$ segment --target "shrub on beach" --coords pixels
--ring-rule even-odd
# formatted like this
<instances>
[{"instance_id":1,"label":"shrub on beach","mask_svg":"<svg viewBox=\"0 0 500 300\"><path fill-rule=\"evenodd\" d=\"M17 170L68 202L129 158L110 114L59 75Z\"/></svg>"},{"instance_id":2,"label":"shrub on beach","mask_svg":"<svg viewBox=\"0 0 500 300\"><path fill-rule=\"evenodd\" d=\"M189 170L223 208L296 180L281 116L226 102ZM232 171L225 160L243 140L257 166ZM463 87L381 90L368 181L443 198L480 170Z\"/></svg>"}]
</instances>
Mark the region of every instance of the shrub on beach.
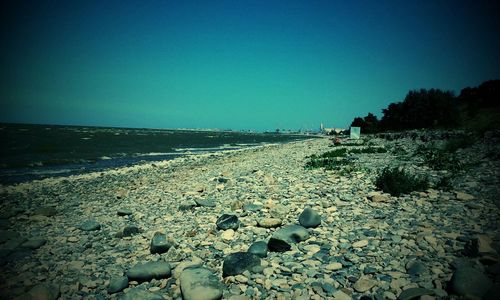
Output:
<instances>
[{"instance_id":1,"label":"shrub on beach","mask_svg":"<svg viewBox=\"0 0 500 300\"><path fill-rule=\"evenodd\" d=\"M376 179L375 184L377 188L381 190L394 196L398 196L402 194L406 194L415 191L420 191L424 190L428 188L429 184L428 178L410 174L404 171L403 169L395 167L396 168L390 168L388 167L382 170L382 171Z\"/></svg>"}]
</instances>

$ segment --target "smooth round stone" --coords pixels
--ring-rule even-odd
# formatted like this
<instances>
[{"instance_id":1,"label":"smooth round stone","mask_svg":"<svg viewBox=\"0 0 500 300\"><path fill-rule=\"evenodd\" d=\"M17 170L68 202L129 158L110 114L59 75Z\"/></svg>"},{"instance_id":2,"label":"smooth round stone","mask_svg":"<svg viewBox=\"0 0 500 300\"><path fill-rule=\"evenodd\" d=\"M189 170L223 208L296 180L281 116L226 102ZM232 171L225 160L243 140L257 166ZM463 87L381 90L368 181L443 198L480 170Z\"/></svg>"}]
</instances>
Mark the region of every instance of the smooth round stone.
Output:
<instances>
[{"instance_id":1,"label":"smooth round stone","mask_svg":"<svg viewBox=\"0 0 500 300\"><path fill-rule=\"evenodd\" d=\"M156 232L153 237L150 244L150 250L151 254L159 253L159 254L167 252L172 246L171 242L167 240L167 236L166 235L159 232Z\"/></svg>"},{"instance_id":2,"label":"smooth round stone","mask_svg":"<svg viewBox=\"0 0 500 300\"><path fill-rule=\"evenodd\" d=\"M256 255L252 253L244 252L236 252L238 253L233 253L225 257L223 263L223 277L232 276L236 275L241 274L246 271L254 272L261 268L261 259Z\"/></svg>"},{"instance_id":3,"label":"smooth round stone","mask_svg":"<svg viewBox=\"0 0 500 300\"><path fill-rule=\"evenodd\" d=\"M132 210L124 208L117 210L117 215L120 216L126 216L131 215L133 214Z\"/></svg>"},{"instance_id":4,"label":"smooth round stone","mask_svg":"<svg viewBox=\"0 0 500 300\"><path fill-rule=\"evenodd\" d=\"M258 227L259 226L265 228L273 228L281 226L282 222L280 219L274 218L261 218L257 220Z\"/></svg>"},{"instance_id":5,"label":"smooth round stone","mask_svg":"<svg viewBox=\"0 0 500 300\"><path fill-rule=\"evenodd\" d=\"M321 223L321 216L315 211L311 208L310 207L306 207L300 215L299 218L299 222L303 227L308 228L313 228L318 227Z\"/></svg>"},{"instance_id":6,"label":"smooth round stone","mask_svg":"<svg viewBox=\"0 0 500 300\"><path fill-rule=\"evenodd\" d=\"M210 300L221 299L223 291L223 286L216 275L213 272L206 268L200 267L188 267L181 272L180 279L180 285L183 299L188 300Z\"/></svg>"},{"instance_id":7,"label":"smooth round stone","mask_svg":"<svg viewBox=\"0 0 500 300\"><path fill-rule=\"evenodd\" d=\"M21 247L30 249L34 250L39 248L45 244L46 242L46 240L41 238L35 238L27 241L22 244Z\"/></svg>"},{"instance_id":8,"label":"smooth round stone","mask_svg":"<svg viewBox=\"0 0 500 300\"><path fill-rule=\"evenodd\" d=\"M132 226L126 226L122 231L122 235L123 237L127 237L135 235L140 233L140 229L136 226L130 225Z\"/></svg>"},{"instance_id":9,"label":"smooth round stone","mask_svg":"<svg viewBox=\"0 0 500 300\"><path fill-rule=\"evenodd\" d=\"M291 245L299 242L307 240L310 236L310 235L307 229L301 226L297 225L289 225L279 229L273 234L268 243L268 247L269 251L278 252L283 252L291 250Z\"/></svg>"},{"instance_id":10,"label":"smooth round stone","mask_svg":"<svg viewBox=\"0 0 500 300\"><path fill-rule=\"evenodd\" d=\"M433 291L428 289L422 288L410 288L405 290L398 296L398 300L406 300L417 299L422 296L427 295L433 295L434 293Z\"/></svg>"},{"instance_id":11,"label":"smooth round stone","mask_svg":"<svg viewBox=\"0 0 500 300\"><path fill-rule=\"evenodd\" d=\"M478 270L471 267L465 266L457 269L452 276L450 283L450 288L455 294L463 296L468 295L473 295L479 297L483 297L493 285L491 281L488 277Z\"/></svg>"},{"instance_id":12,"label":"smooth round stone","mask_svg":"<svg viewBox=\"0 0 500 300\"><path fill-rule=\"evenodd\" d=\"M343 267L341 263L335 262L333 263L331 263L325 266L326 271L327 270L334 271L341 269L343 268L341 267Z\"/></svg>"},{"instance_id":13,"label":"smooth round stone","mask_svg":"<svg viewBox=\"0 0 500 300\"><path fill-rule=\"evenodd\" d=\"M199 206L206 207L216 207L216 202L214 200L210 199L194 199L195 203Z\"/></svg>"},{"instance_id":14,"label":"smooth round stone","mask_svg":"<svg viewBox=\"0 0 500 300\"><path fill-rule=\"evenodd\" d=\"M407 272L409 275L416 276L420 275L425 272L426 272L427 268L426 267L422 262L418 261L412 261L407 264Z\"/></svg>"},{"instance_id":15,"label":"smooth round stone","mask_svg":"<svg viewBox=\"0 0 500 300\"><path fill-rule=\"evenodd\" d=\"M366 240L362 240L354 242L352 245L353 248L362 248L368 245L368 240L364 239Z\"/></svg>"},{"instance_id":16,"label":"smooth round stone","mask_svg":"<svg viewBox=\"0 0 500 300\"><path fill-rule=\"evenodd\" d=\"M263 258L266 257L267 257L268 250L268 246L266 242L262 241L257 241L251 245L247 251L248 252L256 255Z\"/></svg>"},{"instance_id":17,"label":"smooth round stone","mask_svg":"<svg viewBox=\"0 0 500 300\"><path fill-rule=\"evenodd\" d=\"M373 287L376 285L377 281L369 278L363 277L362 277L358 279L353 286L356 291L361 293L364 292L368 291Z\"/></svg>"},{"instance_id":18,"label":"smooth round stone","mask_svg":"<svg viewBox=\"0 0 500 300\"><path fill-rule=\"evenodd\" d=\"M216 224L218 229L221 230L225 230L230 229L237 230L239 226L239 221L236 215L224 214L222 216L217 219Z\"/></svg>"},{"instance_id":19,"label":"smooth round stone","mask_svg":"<svg viewBox=\"0 0 500 300\"><path fill-rule=\"evenodd\" d=\"M148 262L143 264L139 263L133 267L127 272L127 276L130 280L134 280L140 282L148 281L152 279L159 279L168 278L171 274L171 268L169 263L162 261L156 261L152 262Z\"/></svg>"},{"instance_id":20,"label":"smooth round stone","mask_svg":"<svg viewBox=\"0 0 500 300\"><path fill-rule=\"evenodd\" d=\"M80 229L84 231L93 231L98 230L102 227L101 226L97 221L93 220L87 220L79 226Z\"/></svg>"},{"instance_id":21,"label":"smooth round stone","mask_svg":"<svg viewBox=\"0 0 500 300\"><path fill-rule=\"evenodd\" d=\"M111 294L119 292L128 287L129 283L128 277L126 276L121 276L117 277L114 277L110 279L110 282L108 288L108 293Z\"/></svg>"},{"instance_id":22,"label":"smooth round stone","mask_svg":"<svg viewBox=\"0 0 500 300\"><path fill-rule=\"evenodd\" d=\"M121 297L118 299L123 300L164 300L164 298L160 295L144 290L140 288L134 288L127 292Z\"/></svg>"}]
</instances>

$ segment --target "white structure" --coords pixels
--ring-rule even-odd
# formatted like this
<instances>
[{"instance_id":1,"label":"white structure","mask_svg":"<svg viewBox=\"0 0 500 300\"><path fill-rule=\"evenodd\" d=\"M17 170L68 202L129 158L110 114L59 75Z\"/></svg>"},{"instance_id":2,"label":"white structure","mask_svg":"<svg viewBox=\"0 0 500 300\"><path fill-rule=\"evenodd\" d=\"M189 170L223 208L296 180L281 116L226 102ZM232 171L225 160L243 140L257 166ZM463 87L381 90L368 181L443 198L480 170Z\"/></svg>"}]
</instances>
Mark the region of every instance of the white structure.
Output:
<instances>
[{"instance_id":1,"label":"white structure","mask_svg":"<svg viewBox=\"0 0 500 300\"><path fill-rule=\"evenodd\" d=\"M360 127L351 127L350 130L350 138L353 139L359 139L360 137Z\"/></svg>"}]
</instances>

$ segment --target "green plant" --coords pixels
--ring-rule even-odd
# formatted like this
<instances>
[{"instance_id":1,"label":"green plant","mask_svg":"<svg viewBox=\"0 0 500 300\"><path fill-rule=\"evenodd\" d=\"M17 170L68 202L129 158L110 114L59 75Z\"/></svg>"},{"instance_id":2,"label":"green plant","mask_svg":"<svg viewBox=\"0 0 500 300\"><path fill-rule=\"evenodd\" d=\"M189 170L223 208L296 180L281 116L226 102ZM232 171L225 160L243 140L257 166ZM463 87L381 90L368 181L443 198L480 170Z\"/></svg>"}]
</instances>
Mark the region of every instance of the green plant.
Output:
<instances>
[{"instance_id":1,"label":"green plant","mask_svg":"<svg viewBox=\"0 0 500 300\"><path fill-rule=\"evenodd\" d=\"M381 190L394 196L398 196L402 194L406 194L415 191L421 191L427 189L429 185L429 181L427 177L412 175L406 172L400 168L388 168L383 169L376 179L375 182L376 187Z\"/></svg>"},{"instance_id":2,"label":"green plant","mask_svg":"<svg viewBox=\"0 0 500 300\"><path fill-rule=\"evenodd\" d=\"M445 177L440 178L438 182L436 183L435 188L445 191L449 191L449 190L453 189L453 187L451 181L451 177L449 177L445 176Z\"/></svg>"},{"instance_id":3,"label":"green plant","mask_svg":"<svg viewBox=\"0 0 500 300\"><path fill-rule=\"evenodd\" d=\"M462 165L455 154L447 152L443 150L435 149L431 149L423 154L426 164L430 167L435 170L441 170L458 171L462 169Z\"/></svg>"},{"instance_id":4,"label":"green plant","mask_svg":"<svg viewBox=\"0 0 500 300\"><path fill-rule=\"evenodd\" d=\"M470 146L474 143L474 140L470 137L464 136L460 136L462 137L456 137L451 139L446 142L443 148L444 151L449 152L454 152L460 149L466 148Z\"/></svg>"}]
</instances>

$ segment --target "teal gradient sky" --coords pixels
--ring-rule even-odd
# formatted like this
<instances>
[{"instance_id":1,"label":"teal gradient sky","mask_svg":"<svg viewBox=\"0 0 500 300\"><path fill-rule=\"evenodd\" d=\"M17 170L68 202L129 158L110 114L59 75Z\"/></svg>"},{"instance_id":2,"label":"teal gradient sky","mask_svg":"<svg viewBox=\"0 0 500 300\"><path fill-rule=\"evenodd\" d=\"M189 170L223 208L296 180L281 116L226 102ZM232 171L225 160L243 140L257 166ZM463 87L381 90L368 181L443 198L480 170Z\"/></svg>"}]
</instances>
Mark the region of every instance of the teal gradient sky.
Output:
<instances>
[{"instance_id":1,"label":"teal gradient sky","mask_svg":"<svg viewBox=\"0 0 500 300\"><path fill-rule=\"evenodd\" d=\"M457 93L466 86L475 86L486 80L500 78L500 6L493 1L179 1L125 1L13 1L9 4L1 4L1 50L0 91L1 103L0 122L16 122L161 128L220 128L270 130L277 128L316 129L322 121L326 126L347 127L354 117L373 112L380 116L381 110L390 103L403 99L409 89L436 88L453 90Z\"/></svg>"}]
</instances>

